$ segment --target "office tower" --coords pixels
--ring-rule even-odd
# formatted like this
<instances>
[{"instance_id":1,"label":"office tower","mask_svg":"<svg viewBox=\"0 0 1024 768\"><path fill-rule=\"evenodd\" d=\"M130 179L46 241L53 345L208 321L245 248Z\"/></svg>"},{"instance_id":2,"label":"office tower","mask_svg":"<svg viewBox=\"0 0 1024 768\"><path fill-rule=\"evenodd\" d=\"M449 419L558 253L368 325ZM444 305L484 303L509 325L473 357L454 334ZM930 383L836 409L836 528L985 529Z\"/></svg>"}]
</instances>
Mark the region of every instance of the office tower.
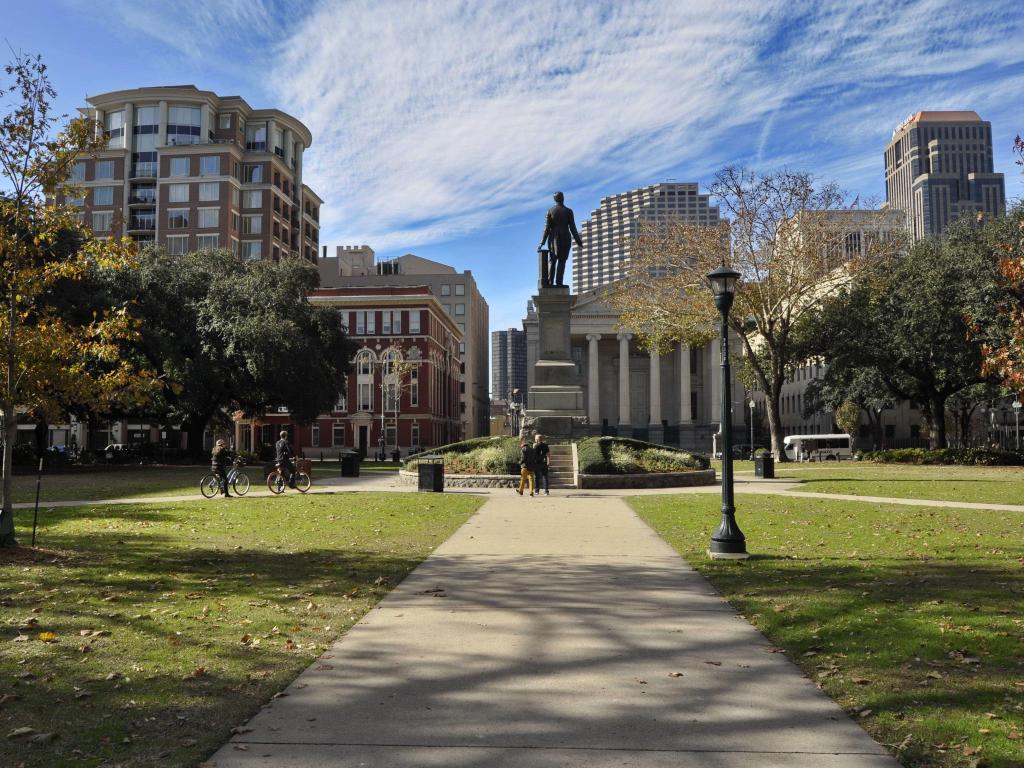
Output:
<instances>
[{"instance_id":1,"label":"office tower","mask_svg":"<svg viewBox=\"0 0 1024 768\"><path fill-rule=\"evenodd\" d=\"M972 111L920 111L909 117L895 130L885 151L886 207L899 210L905 215L907 227L913 241L941 234L952 221L962 214L1004 215L1005 209L1005 190L1003 174L993 172L993 157L991 124Z\"/></svg>"},{"instance_id":2,"label":"office tower","mask_svg":"<svg viewBox=\"0 0 1024 768\"><path fill-rule=\"evenodd\" d=\"M506 401L517 399L512 395L515 390L519 390L518 402L524 403L527 386L527 355L525 330L510 329L491 332L492 357L491 362L491 398Z\"/></svg>"},{"instance_id":3,"label":"office tower","mask_svg":"<svg viewBox=\"0 0 1024 768\"><path fill-rule=\"evenodd\" d=\"M711 226L719 224L719 207L710 205L708 195L700 193L696 183L664 182L603 198L598 209L591 212L591 217L579 228L583 246L573 253L572 282L574 292L578 294L608 285L624 276L633 238L637 236L643 223L673 218L680 218L690 223Z\"/></svg>"},{"instance_id":4,"label":"office tower","mask_svg":"<svg viewBox=\"0 0 1024 768\"><path fill-rule=\"evenodd\" d=\"M141 244L157 243L173 255L221 247L248 259L277 259L293 256L317 262L320 197L302 182L304 150L313 143L309 129L295 118L277 109L254 109L239 96L222 97L189 84L116 91L88 98L88 106L80 110L106 138L106 146L95 158L83 157L73 168L71 182L85 193L80 197L63 199L82 208L82 220L97 237L129 235Z\"/></svg>"}]
</instances>

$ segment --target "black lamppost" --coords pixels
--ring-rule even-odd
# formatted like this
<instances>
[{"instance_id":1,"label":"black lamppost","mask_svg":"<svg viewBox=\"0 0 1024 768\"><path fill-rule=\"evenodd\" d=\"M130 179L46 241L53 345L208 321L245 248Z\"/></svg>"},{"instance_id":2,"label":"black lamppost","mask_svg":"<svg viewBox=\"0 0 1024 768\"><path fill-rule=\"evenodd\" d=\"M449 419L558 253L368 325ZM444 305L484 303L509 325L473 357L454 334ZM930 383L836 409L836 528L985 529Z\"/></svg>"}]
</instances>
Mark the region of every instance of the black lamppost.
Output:
<instances>
[{"instance_id":1,"label":"black lamppost","mask_svg":"<svg viewBox=\"0 0 1024 768\"><path fill-rule=\"evenodd\" d=\"M733 302L737 281L742 275L724 265L707 275L713 291L716 305L720 313L722 397L721 407L722 417L722 517L719 529L711 537L709 555L712 559L744 559L749 557L745 545L745 537L736 523L733 488L732 428L731 408L732 404L728 338L728 314Z\"/></svg>"}]
</instances>

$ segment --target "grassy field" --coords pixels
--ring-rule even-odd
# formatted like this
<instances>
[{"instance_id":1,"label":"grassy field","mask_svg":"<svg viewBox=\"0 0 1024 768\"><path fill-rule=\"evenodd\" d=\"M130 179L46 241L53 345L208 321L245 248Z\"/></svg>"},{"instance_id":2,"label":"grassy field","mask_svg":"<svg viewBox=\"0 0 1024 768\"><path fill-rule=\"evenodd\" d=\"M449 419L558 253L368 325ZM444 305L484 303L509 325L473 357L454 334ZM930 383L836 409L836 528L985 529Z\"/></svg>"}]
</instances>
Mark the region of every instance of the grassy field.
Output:
<instances>
[{"instance_id":1,"label":"grassy field","mask_svg":"<svg viewBox=\"0 0 1024 768\"><path fill-rule=\"evenodd\" d=\"M776 464L776 477L803 481L799 490L815 492L992 503L1024 504L1024 468L1010 467L919 466L877 464L866 462Z\"/></svg>"},{"instance_id":2,"label":"grassy field","mask_svg":"<svg viewBox=\"0 0 1024 768\"><path fill-rule=\"evenodd\" d=\"M715 496L646 496L630 501L637 511L742 613L907 766L1017 768L1024 765L1024 518L1017 513L882 505L799 498L739 497L738 519L754 557L745 562L710 561L705 554L709 537L718 525L720 500Z\"/></svg>"},{"instance_id":3,"label":"grassy field","mask_svg":"<svg viewBox=\"0 0 1024 768\"><path fill-rule=\"evenodd\" d=\"M38 543L48 551L37 554L0 549L0 766L191 766L225 741L229 734L293 679L473 513L482 500L468 495L365 494L200 501L178 504L64 508L46 515ZM23 530L32 513L18 513L16 523ZM17 728L31 728L35 733L9 739Z\"/></svg>"}]
</instances>

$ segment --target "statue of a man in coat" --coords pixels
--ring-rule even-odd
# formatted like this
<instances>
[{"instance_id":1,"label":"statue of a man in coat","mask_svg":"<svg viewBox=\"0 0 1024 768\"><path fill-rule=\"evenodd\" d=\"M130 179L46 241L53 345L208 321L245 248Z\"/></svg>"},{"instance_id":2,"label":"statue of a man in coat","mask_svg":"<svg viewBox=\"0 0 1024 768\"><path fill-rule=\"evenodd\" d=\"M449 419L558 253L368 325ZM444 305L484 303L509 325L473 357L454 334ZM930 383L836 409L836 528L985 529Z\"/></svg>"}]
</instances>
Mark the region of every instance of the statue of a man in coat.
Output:
<instances>
[{"instance_id":1,"label":"statue of a man in coat","mask_svg":"<svg viewBox=\"0 0 1024 768\"><path fill-rule=\"evenodd\" d=\"M564 205L564 194L558 191L554 195L555 204L547 211L545 227L538 252L548 246L548 278L552 286L565 287L564 278L565 268L569 257L573 239L578 246L583 247L574 219L573 211Z\"/></svg>"}]
</instances>

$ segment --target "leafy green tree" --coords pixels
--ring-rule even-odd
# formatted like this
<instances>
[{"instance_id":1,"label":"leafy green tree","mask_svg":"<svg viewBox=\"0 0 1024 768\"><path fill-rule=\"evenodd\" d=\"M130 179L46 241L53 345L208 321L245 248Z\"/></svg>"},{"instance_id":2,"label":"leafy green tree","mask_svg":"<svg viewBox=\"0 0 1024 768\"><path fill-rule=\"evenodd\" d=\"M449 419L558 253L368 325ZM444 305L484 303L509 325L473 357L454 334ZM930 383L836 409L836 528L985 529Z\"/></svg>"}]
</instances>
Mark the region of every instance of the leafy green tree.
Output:
<instances>
[{"instance_id":1,"label":"leafy green tree","mask_svg":"<svg viewBox=\"0 0 1024 768\"><path fill-rule=\"evenodd\" d=\"M80 228L72 208L46 201L67 184L74 161L101 147L102 137L94 124L84 119L71 120L58 130L65 117L52 114L51 103L56 96L41 58L19 54L3 69L9 81L0 85L0 97L10 105L0 119L0 267L0 402L4 423L0 546L16 546L12 512L11 479L19 419L29 415L34 420L59 417L68 403L102 403L116 408L144 404L154 385L151 373L138 367L134 358L118 354L123 343L136 337L139 326L123 304L88 303L88 312L71 311L73 287L96 279L99 275L127 272L134 268L135 246L128 240L93 241Z\"/></svg>"},{"instance_id":2,"label":"leafy green tree","mask_svg":"<svg viewBox=\"0 0 1024 768\"><path fill-rule=\"evenodd\" d=\"M824 375L809 382L805 393L803 418L807 419L822 411L835 411L845 402L854 402L866 416L872 438L873 450L884 448L882 417L884 411L894 408L897 402L873 368L856 368L831 366L826 368Z\"/></svg>"},{"instance_id":3,"label":"leafy green tree","mask_svg":"<svg viewBox=\"0 0 1024 768\"><path fill-rule=\"evenodd\" d=\"M157 412L166 423L180 423L187 433L191 451L201 450L203 430L217 417L227 411L239 410L251 415L262 413L270 406L286 405L297 422L307 422L331 408L344 390L346 374L355 350L335 310L313 306L306 297L319 285L316 268L298 260L244 262L221 250L172 257L155 248L141 253L139 270L118 276L110 288L116 295L138 297L132 310L143 320L143 331L137 349L160 375L163 385Z\"/></svg>"},{"instance_id":4,"label":"leafy green tree","mask_svg":"<svg viewBox=\"0 0 1024 768\"><path fill-rule=\"evenodd\" d=\"M839 380L849 380L857 371L867 369L894 399L919 403L928 428L931 447L946 447L946 400L970 386L996 379L982 371L982 340L976 331L980 326L997 335L1002 322L996 308L1005 297L1005 290L998 285L996 235L1001 223L960 220L950 228L945 238L919 242L887 270L857 279L824 305L816 319L813 346Z\"/></svg>"},{"instance_id":5,"label":"leafy green tree","mask_svg":"<svg viewBox=\"0 0 1024 768\"><path fill-rule=\"evenodd\" d=\"M859 406L851 400L845 400L835 411L835 420L841 431L849 435L853 438L856 438L857 433L861 418L861 410Z\"/></svg>"}]
</instances>

